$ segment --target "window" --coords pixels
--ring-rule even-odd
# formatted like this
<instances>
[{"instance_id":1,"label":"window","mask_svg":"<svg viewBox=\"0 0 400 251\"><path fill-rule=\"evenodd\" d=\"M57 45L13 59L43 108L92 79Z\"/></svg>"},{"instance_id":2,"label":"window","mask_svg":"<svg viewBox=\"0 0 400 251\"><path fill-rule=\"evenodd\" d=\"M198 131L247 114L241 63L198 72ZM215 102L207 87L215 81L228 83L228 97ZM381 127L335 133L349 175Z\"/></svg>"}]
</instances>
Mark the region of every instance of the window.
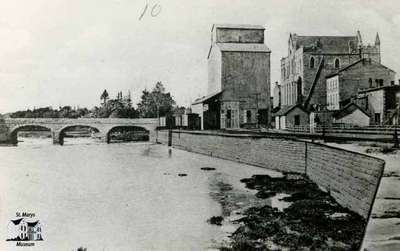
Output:
<instances>
[{"instance_id":1,"label":"window","mask_svg":"<svg viewBox=\"0 0 400 251\"><path fill-rule=\"evenodd\" d=\"M379 79L379 86L383 86L383 82L384 83L383 79Z\"/></svg>"},{"instance_id":2,"label":"window","mask_svg":"<svg viewBox=\"0 0 400 251\"><path fill-rule=\"evenodd\" d=\"M246 119L248 123L251 122L251 112L252 111L248 110L246 112Z\"/></svg>"},{"instance_id":3,"label":"window","mask_svg":"<svg viewBox=\"0 0 400 251\"><path fill-rule=\"evenodd\" d=\"M340 68L340 64L339 59L335 59L334 65L336 69L339 69Z\"/></svg>"},{"instance_id":4,"label":"window","mask_svg":"<svg viewBox=\"0 0 400 251\"><path fill-rule=\"evenodd\" d=\"M369 78L368 82L369 80L369 87L372 88L373 87L372 78Z\"/></svg>"},{"instance_id":5,"label":"window","mask_svg":"<svg viewBox=\"0 0 400 251\"><path fill-rule=\"evenodd\" d=\"M299 126L300 124L300 115L295 115L294 118L294 122L295 126Z\"/></svg>"},{"instance_id":6,"label":"window","mask_svg":"<svg viewBox=\"0 0 400 251\"><path fill-rule=\"evenodd\" d=\"M315 64L315 60L314 57L311 57L310 62L310 68L314 68Z\"/></svg>"},{"instance_id":7,"label":"window","mask_svg":"<svg viewBox=\"0 0 400 251\"><path fill-rule=\"evenodd\" d=\"M380 124L380 113L375 113L375 124Z\"/></svg>"}]
</instances>

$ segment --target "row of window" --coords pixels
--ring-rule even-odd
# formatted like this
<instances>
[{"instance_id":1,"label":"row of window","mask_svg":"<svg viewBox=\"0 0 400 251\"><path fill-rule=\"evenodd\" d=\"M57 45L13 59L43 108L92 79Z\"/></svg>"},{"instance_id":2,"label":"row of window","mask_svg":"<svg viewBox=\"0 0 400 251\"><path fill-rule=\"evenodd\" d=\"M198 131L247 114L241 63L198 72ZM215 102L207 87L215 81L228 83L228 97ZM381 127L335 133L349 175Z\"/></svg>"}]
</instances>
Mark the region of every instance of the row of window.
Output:
<instances>
[{"instance_id":1,"label":"row of window","mask_svg":"<svg viewBox=\"0 0 400 251\"><path fill-rule=\"evenodd\" d=\"M339 86L338 85L338 81L337 79L334 79L327 81L327 90L330 91L334 91L338 90Z\"/></svg>"},{"instance_id":2,"label":"row of window","mask_svg":"<svg viewBox=\"0 0 400 251\"><path fill-rule=\"evenodd\" d=\"M370 88L375 87L379 87L384 85L384 80L382 79L375 79L375 84L374 86L372 78L369 78L369 86Z\"/></svg>"},{"instance_id":3,"label":"row of window","mask_svg":"<svg viewBox=\"0 0 400 251\"><path fill-rule=\"evenodd\" d=\"M284 79L286 79L289 77L290 73L294 74L297 72L301 72L301 68L302 63L301 59L298 60L300 61L296 64L295 60L292 60L291 63L282 67L282 71L281 73ZM316 67L316 60L313 56L312 58L311 56L309 64L309 68L313 69L314 68ZM341 68L340 67L340 61L337 57L334 62L334 67L337 69Z\"/></svg>"},{"instance_id":4,"label":"row of window","mask_svg":"<svg viewBox=\"0 0 400 251\"><path fill-rule=\"evenodd\" d=\"M310 62L309 66L311 69L316 67L316 61L314 57L312 57L310 58ZM337 69L341 68L340 67L340 61L337 57L334 62L334 67Z\"/></svg>"},{"instance_id":5,"label":"row of window","mask_svg":"<svg viewBox=\"0 0 400 251\"><path fill-rule=\"evenodd\" d=\"M327 99L328 103L328 109L331 110L338 110L339 108L339 95L338 93L334 93L332 94L328 94L328 101Z\"/></svg>"}]
</instances>

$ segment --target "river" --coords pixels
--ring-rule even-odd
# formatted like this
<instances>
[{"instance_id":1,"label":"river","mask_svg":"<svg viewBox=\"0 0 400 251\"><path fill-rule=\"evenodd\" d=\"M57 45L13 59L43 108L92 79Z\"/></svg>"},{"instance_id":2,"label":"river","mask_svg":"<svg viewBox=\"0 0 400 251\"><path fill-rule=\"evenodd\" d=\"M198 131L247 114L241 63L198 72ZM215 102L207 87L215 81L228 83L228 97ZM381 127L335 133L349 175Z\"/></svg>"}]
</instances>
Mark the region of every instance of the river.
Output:
<instances>
[{"instance_id":1,"label":"river","mask_svg":"<svg viewBox=\"0 0 400 251\"><path fill-rule=\"evenodd\" d=\"M52 145L50 138L41 139L23 138L17 147L0 147L0 241L0 250L22 250L12 241L5 241L9 233L8 226L18 212L35 213L33 220L41 220L43 241L36 241L34 247L23 247L24 250L77 250L79 246L86 247L89 251L96 250L212 250L216 248L215 244L226 236L225 230L205 222L212 216L221 215L221 206L210 197L210 184L216 174L223 176L230 184L246 193L255 192L246 189L240 179L256 174L280 175L277 173L264 169L169 148L165 146L146 143L131 143L111 144L97 143L88 138L67 139L64 146ZM203 171L200 167L215 167L216 171Z\"/></svg>"}]
</instances>

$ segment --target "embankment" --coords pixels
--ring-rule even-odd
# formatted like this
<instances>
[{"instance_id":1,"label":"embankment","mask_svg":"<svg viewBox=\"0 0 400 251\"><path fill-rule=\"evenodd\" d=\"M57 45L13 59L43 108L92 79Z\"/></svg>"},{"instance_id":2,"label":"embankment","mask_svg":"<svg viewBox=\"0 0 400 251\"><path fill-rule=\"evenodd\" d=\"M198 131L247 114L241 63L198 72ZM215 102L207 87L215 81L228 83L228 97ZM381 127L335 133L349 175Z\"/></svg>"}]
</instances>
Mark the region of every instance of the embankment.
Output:
<instances>
[{"instance_id":1,"label":"embankment","mask_svg":"<svg viewBox=\"0 0 400 251\"><path fill-rule=\"evenodd\" d=\"M171 131L172 146L189 151L231 160L284 172L293 172L305 174L320 187L329 192L336 201L343 206L357 213L368 220L382 175L385 163L383 160L366 155L320 144L298 140L254 135L233 134L192 131ZM164 144L168 144L168 130L157 131L157 141Z\"/></svg>"}]
</instances>

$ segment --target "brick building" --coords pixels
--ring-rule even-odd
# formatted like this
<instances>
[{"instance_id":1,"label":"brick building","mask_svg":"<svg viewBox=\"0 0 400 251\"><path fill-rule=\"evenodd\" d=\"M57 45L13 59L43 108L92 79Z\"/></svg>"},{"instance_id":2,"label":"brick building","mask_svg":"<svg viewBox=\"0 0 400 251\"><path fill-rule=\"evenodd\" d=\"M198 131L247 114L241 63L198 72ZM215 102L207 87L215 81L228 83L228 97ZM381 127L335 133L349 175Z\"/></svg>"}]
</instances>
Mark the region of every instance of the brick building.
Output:
<instances>
[{"instance_id":1,"label":"brick building","mask_svg":"<svg viewBox=\"0 0 400 251\"><path fill-rule=\"evenodd\" d=\"M340 69L336 72L327 76L326 81L327 100L326 101L328 110L337 110L341 109L348 104L357 96L359 91L371 88L395 85L395 72L387 67L370 59L363 58L347 66Z\"/></svg>"},{"instance_id":2,"label":"brick building","mask_svg":"<svg viewBox=\"0 0 400 251\"><path fill-rule=\"evenodd\" d=\"M290 106L298 104L302 104L308 109L314 106L320 105L324 106L326 103L326 90L325 77L341 68L345 67L354 63L363 58L367 58L379 63L381 62L380 51L380 40L377 33L374 45L364 45L359 31L355 36L303 36L291 33L288 42L288 56L281 59L281 86L282 106Z\"/></svg>"},{"instance_id":3,"label":"brick building","mask_svg":"<svg viewBox=\"0 0 400 251\"><path fill-rule=\"evenodd\" d=\"M196 111L200 111L202 119L202 128L207 129L232 128L261 125L269 126L270 120L270 49L264 44L264 27L256 25L221 25L216 24L212 26L211 45L208 56L208 95L202 99L195 101L194 106Z\"/></svg>"}]
</instances>

